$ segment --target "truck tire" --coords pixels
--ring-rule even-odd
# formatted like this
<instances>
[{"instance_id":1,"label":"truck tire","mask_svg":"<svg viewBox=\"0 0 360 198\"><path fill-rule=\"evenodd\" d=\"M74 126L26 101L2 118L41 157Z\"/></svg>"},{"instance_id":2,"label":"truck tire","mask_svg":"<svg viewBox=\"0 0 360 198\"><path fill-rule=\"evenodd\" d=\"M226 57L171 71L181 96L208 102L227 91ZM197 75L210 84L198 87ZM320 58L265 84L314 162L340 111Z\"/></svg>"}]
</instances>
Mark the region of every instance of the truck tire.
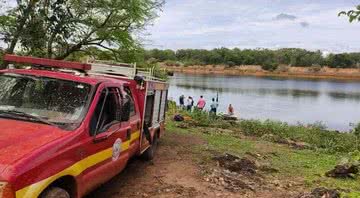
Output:
<instances>
[{"instance_id":1,"label":"truck tire","mask_svg":"<svg viewBox=\"0 0 360 198\"><path fill-rule=\"evenodd\" d=\"M156 150L158 145L158 138L156 134L155 134L153 138L151 146L142 154L142 158L147 161L153 160L155 155Z\"/></svg>"},{"instance_id":2,"label":"truck tire","mask_svg":"<svg viewBox=\"0 0 360 198\"><path fill-rule=\"evenodd\" d=\"M63 188L55 187L51 187L49 188L43 192L41 196L39 197L44 198L70 198L70 194L65 190Z\"/></svg>"}]
</instances>

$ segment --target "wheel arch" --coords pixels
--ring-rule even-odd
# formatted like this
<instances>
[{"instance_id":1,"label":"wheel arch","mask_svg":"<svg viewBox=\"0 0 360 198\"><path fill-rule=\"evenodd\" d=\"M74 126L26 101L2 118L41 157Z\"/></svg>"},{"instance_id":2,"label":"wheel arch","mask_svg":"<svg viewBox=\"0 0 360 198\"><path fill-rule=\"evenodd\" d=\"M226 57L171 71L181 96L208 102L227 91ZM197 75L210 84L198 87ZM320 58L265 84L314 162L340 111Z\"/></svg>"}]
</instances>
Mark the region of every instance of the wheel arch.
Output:
<instances>
[{"instance_id":1,"label":"wheel arch","mask_svg":"<svg viewBox=\"0 0 360 198\"><path fill-rule=\"evenodd\" d=\"M78 188L76 178L70 175L66 175L57 179L50 184L41 192L39 197L48 189L52 187L57 187L61 188L65 190L69 193L71 198L73 198L77 197L78 192Z\"/></svg>"}]
</instances>

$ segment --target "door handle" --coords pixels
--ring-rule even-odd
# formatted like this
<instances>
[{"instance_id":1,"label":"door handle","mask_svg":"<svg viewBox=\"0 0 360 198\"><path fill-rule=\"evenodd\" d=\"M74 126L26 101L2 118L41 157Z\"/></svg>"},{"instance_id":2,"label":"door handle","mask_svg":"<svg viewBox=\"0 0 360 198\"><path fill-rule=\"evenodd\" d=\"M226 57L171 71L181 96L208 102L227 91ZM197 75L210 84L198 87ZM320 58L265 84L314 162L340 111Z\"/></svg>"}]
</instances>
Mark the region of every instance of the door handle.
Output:
<instances>
[{"instance_id":1,"label":"door handle","mask_svg":"<svg viewBox=\"0 0 360 198\"><path fill-rule=\"evenodd\" d=\"M131 129L127 129L126 138L128 140L132 139L131 138Z\"/></svg>"}]
</instances>

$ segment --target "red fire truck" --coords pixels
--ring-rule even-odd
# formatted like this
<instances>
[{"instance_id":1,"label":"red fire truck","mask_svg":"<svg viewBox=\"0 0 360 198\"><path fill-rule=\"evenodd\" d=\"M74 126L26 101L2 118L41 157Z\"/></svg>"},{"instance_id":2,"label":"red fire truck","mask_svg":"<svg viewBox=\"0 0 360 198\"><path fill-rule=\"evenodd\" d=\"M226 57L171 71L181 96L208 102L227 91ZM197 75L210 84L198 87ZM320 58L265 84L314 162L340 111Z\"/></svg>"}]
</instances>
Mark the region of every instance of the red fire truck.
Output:
<instances>
[{"instance_id":1,"label":"red fire truck","mask_svg":"<svg viewBox=\"0 0 360 198\"><path fill-rule=\"evenodd\" d=\"M159 139L164 131L165 108L166 108L168 84L153 77L151 70L145 71L138 69L133 65L100 62L80 63L11 55L5 55L4 60L11 63L9 67L17 67L22 64L22 69L11 68L0 71L0 197L4 198L23 197L39 197L43 198L56 197L62 198L73 197L82 197L123 170L130 158L141 155L148 160L152 159Z\"/></svg>"}]
</instances>

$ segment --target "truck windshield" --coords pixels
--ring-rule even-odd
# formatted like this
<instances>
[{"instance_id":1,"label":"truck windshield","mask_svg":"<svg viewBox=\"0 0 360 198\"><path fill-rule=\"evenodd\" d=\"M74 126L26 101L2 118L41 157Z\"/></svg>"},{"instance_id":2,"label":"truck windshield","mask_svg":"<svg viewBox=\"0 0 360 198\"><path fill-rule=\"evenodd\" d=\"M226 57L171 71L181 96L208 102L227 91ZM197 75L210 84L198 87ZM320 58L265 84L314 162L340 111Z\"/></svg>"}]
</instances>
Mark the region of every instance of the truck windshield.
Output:
<instances>
[{"instance_id":1,"label":"truck windshield","mask_svg":"<svg viewBox=\"0 0 360 198\"><path fill-rule=\"evenodd\" d=\"M23 120L43 123L46 124L56 125L61 128L71 130L76 128L81 122L86 112L86 106L90 97L91 86L87 84L51 78L25 75L11 74L0 74L0 116L13 118Z\"/></svg>"}]
</instances>

